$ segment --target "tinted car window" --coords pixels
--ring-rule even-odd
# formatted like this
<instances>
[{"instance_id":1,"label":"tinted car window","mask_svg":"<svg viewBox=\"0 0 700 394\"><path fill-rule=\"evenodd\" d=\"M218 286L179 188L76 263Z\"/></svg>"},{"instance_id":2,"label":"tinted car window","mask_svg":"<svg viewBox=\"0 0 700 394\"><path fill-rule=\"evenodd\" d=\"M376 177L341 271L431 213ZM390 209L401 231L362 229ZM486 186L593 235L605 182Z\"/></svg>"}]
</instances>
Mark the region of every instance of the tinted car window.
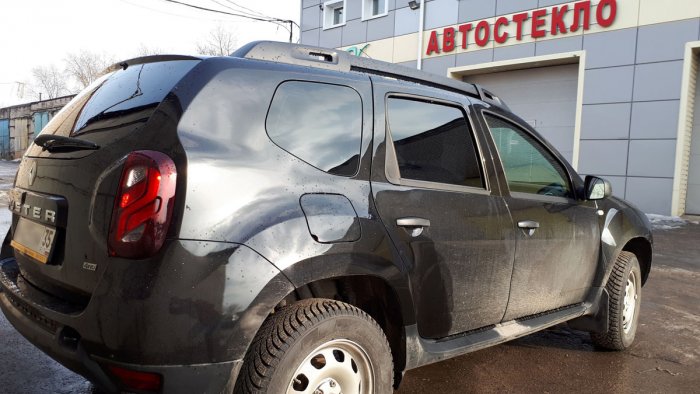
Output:
<instances>
[{"instance_id":1,"label":"tinted car window","mask_svg":"<svg viewBox=\"0 0 700 394\"><path fill-rule=\"evenodd\" d=\"M401 178L476 187L483 187L484 183L482 178L480 164L473 137L463 112L458 108L445 105L407 99L389 98L387 106L387 118L396 153Z\"/></svg>"},{"instance_id":2,"label":"tinted car window","mask_svg":"<svg viewBox=\"0 0 700 394\"><path fill-rule=\"evenodd\" d=\"M565 197L572 197L571 189L566 172L551 154L525 131L497 117L485 115L486 120L498 150L502 162L509 187L511 191Z\"/></svg>"},{"instance_id":3,"label":"tinted car window","mask_svg":"<svg viewBox=\"0 0 700 394\"><path fill-rule=\"evenodd\" d=\"M94 125L109 122L102 122L118 116L131 115L137 121L150 116L153 110L165 97L179 80L199 62L199 60L180 60L174 61L140 64L133 65L124 70L118 70L95 86L95 90L90 94L89 99L82 109L73 129L74 134L88 131L94 129ZM114 126L109 123L102 126Z\"/></svg>"},{"instance_id":4,"label":"tinted car window","mask_svg":"<svg viewBox=\"0 0 700 394\"><path fill-rule=\"evenodd\" d=\"M266 123L267 132L272 141L283 149L320 170L336 175L351 176L355 174L359 166L360 149L362 134L362 103L359 94L351 88L344 86L307 82L290 81L280 85L276 91L270 107Z\"/></svg>"}]
</instances>

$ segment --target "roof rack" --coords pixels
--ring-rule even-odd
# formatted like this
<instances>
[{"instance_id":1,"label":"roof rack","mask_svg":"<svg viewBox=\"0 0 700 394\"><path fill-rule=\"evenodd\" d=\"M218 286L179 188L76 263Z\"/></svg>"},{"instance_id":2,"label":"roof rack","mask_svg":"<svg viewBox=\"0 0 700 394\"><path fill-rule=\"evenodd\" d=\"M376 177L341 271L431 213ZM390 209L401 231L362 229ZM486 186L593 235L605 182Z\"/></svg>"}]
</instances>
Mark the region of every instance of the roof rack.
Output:
<instances>
[{"instance_id":1,"label":"roof rack","mask_svg":"<svg viewBox=\"0 0 700 394\"><path fill-rule=\"evenodd\" d=\"M331 70L348 72L352 71L367 73L409 81L425 85L434 86L472 96L494 105L508 108L504 102L495 95L477 85L431 74L407 67L364 57L355 56L342 50L270 41L255 41L245 45L230 56L243 58L270 61Z\"/></svg>"}]
</instances>

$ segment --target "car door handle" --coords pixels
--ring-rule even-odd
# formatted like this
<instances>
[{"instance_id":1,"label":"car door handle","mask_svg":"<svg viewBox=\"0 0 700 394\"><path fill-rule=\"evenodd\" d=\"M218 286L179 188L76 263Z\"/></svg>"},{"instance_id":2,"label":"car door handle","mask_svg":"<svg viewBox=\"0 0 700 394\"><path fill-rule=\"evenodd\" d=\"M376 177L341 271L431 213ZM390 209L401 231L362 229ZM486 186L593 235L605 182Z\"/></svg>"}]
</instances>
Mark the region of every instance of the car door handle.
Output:
<instances>
[{"instance_id":1,"label":"car door handle","mask_svg":"<svg viewBox=\"0 0 700 394\"><path fill-rule=\"evenodd\" d=\"M430 226L430 221L427 219L416 217L406 217L404 218L400 218L396 220L397 226L404 227L411 236L412 237L416 237L420 236L423 232L425 228Z\"/></svg>"},{"instance_id":2,"label":"car door handle","mask_svg":"<svg viewBox=\"0 0 700 394\"><path fill-rule=\"evenodd\" d=\"M431 222L427 219L416 217L406 217L404 218L400 218L396 220L397 226L414 228L417 227L429 227Z\"/></svg>"},{"instance_id":3,"label":"car door handle","mask_svg":"<svg viewBox=\"0 0 700 394\"><path fill-rule=\"evenodd\" d=\"M539 223L535 221L529 220L518 221L518 227L524 229L535 229L539 228Z\"/></svg>"}]
</instances>

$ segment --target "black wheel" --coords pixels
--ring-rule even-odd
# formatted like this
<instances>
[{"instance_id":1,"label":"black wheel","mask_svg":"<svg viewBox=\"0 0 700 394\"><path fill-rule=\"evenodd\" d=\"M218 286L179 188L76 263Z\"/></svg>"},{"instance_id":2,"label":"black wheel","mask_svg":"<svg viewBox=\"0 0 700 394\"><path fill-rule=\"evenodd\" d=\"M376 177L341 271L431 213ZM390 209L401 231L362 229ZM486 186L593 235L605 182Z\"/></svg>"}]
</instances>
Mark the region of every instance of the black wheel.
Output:
<instances>
[{"instance_id":1,"label":"black wheel","mask_svg":"<svg viewBox=\"0 0 700 394\"><path fill-rule=\"evenodd\" d=\"M634 254L622 251L618 257L606 287L610 297L609 302L608 320L609 326L607 332L603 334L591 333L591 337L594 344L599 347L612 350L623 350L631 346L635 337L641 300L641 270L637 259Z\"/></svg>"},{"instance_id":2,"label":"black wheel","mask_svg":"<svg viewBox=\"0 0 700 394\"><path fill-rule=\"evenodd\" d=\"M373 319L360 309L342 302L326 299L308 299L285 307L268 318L256 336L246 355L234 392L238 393L339 394L392 393L393 367L391 351L383 331Z\"/></svg>"}]
</instances>

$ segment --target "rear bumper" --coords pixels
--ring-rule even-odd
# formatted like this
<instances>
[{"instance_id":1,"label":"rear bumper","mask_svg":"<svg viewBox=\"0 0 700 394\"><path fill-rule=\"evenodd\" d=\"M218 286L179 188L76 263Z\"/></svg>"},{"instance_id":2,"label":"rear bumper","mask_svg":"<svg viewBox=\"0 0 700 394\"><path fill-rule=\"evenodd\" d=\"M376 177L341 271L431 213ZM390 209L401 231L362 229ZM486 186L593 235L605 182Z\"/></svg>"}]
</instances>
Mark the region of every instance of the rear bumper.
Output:
<instances>
[{"instance_id":1,"label":"rear bumper","mask_svg":"<svg viewBox=\"0 0 700 394\"><path fill-rule=\"evenodd\" d=\"M46 293L25 280L13 256L0 260L0 308L14 327L33 344L68 368L82 375L108 391L119 391L118 381L105 366L112 365L135 371L159 373L162 377L164 392L219 392L233 385L249 345L268 314L294 287L278 269L250 248L238 244L174 240L166 244L158 258L149 261L118 259L105 260L105 273L98 282L87 305L77 308L68 302Z\"/></svg>"},{"instance_id":2,"label":"rear bumper","mask_svg":"<svg viewBox=\"0 0 700 394\"><path fill-rule=\"evenodd\" d=\"M11 276L7 275L7 265L14 264L14 259L0 260L0 308L10 323L28 340L48 355L69 369L83 376L104 390L111 392L120 392L128 388L120 385L119 381L108 373L105 367L116 366L135 371L156 373L162 376L162 393L191 393L195 392L218 393L229 386L232 390L243 360L187 365L144 365L122 362L88 353L83 345L80 335L73 329L47 317L34 306L22 299L22 294Z\"/></svg>"}]
</instances>

